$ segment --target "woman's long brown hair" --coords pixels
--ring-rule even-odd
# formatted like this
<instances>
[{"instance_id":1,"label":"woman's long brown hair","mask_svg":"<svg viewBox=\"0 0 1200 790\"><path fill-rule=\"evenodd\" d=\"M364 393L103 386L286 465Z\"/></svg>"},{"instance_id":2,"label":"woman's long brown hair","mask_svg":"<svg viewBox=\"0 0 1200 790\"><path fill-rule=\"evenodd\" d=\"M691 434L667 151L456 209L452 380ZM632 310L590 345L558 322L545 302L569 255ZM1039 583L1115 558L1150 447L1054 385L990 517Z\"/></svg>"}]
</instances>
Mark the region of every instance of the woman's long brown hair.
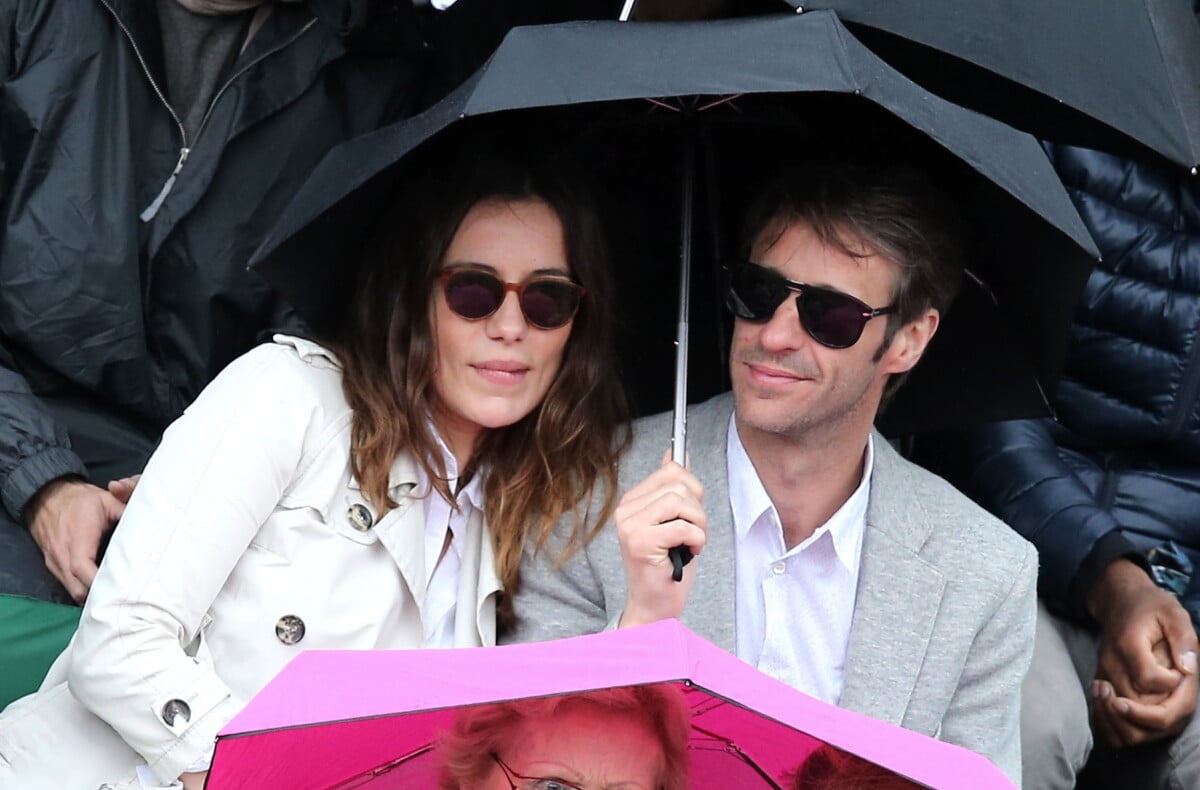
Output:
<instances>
[{"instance_id":1,"label":"woman's long brown hair","mask_svg":"<svg viewBox=\"0 0 1200 790\"><path fill-rule=\"evenodd\" d=\"M514 425L487 431L463 476L485 469L484 512L496 556L496 571L504 590L497 611L500 627L512 624L511 597L520 586L519 565L527 543L540 546L559 518L573 512L574 526L568 550L591 539L611 515L616 495L616 463L629 441L627 407L613 365L611 314L611 277L604 239L596 211L566 162L531 164L491 157L470 157L435 175L417 180L385 215L364 259L357 291L342 336L329 343L343 363L345 396L353 411L351 467L369 501L383 511L397 506L387 490L393 460L405 452L421 464L439 494L452 503L445 467L429 422L436 396L432 381L437 355L430 322L435 279L462 220L473 206L486 199L542 200L554 210L563 226L568 265L575 280L588 289L573 322L560 369L540 406ZM604 493L601 506L589 512L590 494L599 485Z\"/></svg>"}]
</instances>

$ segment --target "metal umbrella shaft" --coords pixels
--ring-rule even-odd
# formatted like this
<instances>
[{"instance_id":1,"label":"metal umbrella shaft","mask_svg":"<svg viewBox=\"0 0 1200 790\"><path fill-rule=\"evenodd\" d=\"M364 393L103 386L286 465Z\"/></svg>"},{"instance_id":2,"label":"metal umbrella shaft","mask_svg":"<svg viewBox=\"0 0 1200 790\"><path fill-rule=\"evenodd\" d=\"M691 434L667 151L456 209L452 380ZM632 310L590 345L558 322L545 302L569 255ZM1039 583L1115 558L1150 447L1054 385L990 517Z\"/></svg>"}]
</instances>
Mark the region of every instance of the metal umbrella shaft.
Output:
<instances>
[{"instance_id":1,"label":"metal umbrella shaft","mask_svg":"<svg viewBox=\"0 0 1200 790\"><path fill-rule=\"evenodd\" d=\"M693 140L687 134L683 147L683 169L681 183L680 263L676 358L675 389L672 442L672 460L681 465L686 464L686 416L687 406L689 313L690 307L693 214L694 202L695 153ZM685 544L670 549L669 554L673 568L672 578L677 582L682 580L683 567L691 561L693 554Z\"/></svg>"}]
</instances>

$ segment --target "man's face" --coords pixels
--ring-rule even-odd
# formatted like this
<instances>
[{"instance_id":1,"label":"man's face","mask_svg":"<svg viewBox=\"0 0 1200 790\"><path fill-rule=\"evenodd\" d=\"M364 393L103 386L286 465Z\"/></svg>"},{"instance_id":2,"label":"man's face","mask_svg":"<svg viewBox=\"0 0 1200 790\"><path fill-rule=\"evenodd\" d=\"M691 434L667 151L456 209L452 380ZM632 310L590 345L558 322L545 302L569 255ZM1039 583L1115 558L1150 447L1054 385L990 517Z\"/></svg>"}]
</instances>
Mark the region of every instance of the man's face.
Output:
<instances>
[{"instance_id":1,"label":"man's face","mask_svg":"<svg viewBox=\"0 0 1200 790\"><path fill-rule=\"evenodd\" d=\"M793 292L768 320L758 323L736 318L731 353L731 373L739 431L758 431L800 439L817 427L836 435L842 426L851 430L872 424L887 376L911 368L923 347L912 359L909 333L904 329L883 349L889 318L881 317L868 321L858 342L846 349L831 349L816 342L801 325ZM778 223L770 224L752 248L752 261L794 281L849 294L874 308L890 305L899 274L898 266L865 245L850 243L851 250L861 247L864 257L854 257L823 243L805 223L793 223L780 232Z\"/></svg>"}]
</instances>

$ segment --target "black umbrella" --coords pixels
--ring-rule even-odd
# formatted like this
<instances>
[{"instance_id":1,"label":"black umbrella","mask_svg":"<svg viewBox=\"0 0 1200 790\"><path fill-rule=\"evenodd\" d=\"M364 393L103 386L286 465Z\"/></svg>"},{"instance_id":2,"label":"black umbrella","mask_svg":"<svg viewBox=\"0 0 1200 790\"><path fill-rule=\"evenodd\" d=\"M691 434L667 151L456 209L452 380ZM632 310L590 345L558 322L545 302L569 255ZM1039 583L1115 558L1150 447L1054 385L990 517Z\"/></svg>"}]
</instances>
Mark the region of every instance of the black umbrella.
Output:
<instances>
[{"instance_id":1,"label":"black umbrella","mask_svg":"<svg viewBox=\"0 0 1200 790\"><path fill-rule=\"evenodd\" d=\"M786 0L799 10L831 9L889 63L953 102L975 108L1046 138L1137 154L1105 131L1115 130L1173 161L1193 169L1200 161L1200 28L1186 0L864 0ZM1091 119L1101 121L1108 129L1100 129Z\"/></svg>"},{"instance_id":2,"label":"black umbrella","mask_svg":"<svg viewBox=\"0 0 1200 790\"><path fill-rule=\"evenodd\" d=\"M318 329L333 327L344 308L360 243L406 170L439 140L486 126L486 137L507 129L531 136L537 131L571 143L563 147L595 146L588 159L619 205L623 240L617 276L628 343L621 349L636 408L643 414L666 407L663 370L669 371L672 345L662 313L678 257L680 140L696 139L703 173L699 205L708 208L705 230L727 224L755 183L731 175L764 174L790 159L824 154L912 158L934 169L961 197L980 230L975 270L987 287L969 289L947 320L922 364L889 411L885 426L891 434L1041 412L1058 379L1070 322L1096 249L1036 140L990 119L949 104L903 78L858 42L829 12L792 17L663 24L580 23L515 29L477 75L427 112L332 150L296 197L251 263ZM725 381L714 266L697 266L698 291L712 294L712 316L692 321L694 330L717 351L692 375L693 395L719 392ZM697 250L719 262L727 238Z\"/></svg>"}]
</instances>

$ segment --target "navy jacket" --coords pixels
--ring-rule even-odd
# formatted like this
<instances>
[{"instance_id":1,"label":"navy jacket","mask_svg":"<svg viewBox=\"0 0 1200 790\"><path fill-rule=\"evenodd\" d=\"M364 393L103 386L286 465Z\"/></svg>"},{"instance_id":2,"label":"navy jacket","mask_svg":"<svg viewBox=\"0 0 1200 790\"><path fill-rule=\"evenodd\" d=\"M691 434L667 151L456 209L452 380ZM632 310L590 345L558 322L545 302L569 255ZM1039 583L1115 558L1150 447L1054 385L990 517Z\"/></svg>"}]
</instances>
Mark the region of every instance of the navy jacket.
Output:
<instances>
[{"instance_id":1,"label":"navy jacket","mask_svg":"<svg viewBox=\"0 0 1200 790\"><path fill-rule=\"evenodd\" d=\"M1058 395L1056 420L1024 420L986 425L945 437L925 449L925 460L1033 542L1040 552L1039 592L1053 607L1086 621L1083 603L1098 573L1120 555L1141 558L1141 552L1170 538L1180 543L1200 566L1200 179L1178 170L1124 161L1096 152L1058 146L1049 152L1104 256L1089 281L1073 330L1073 342Z\"/></svg>"}]
</instances>

